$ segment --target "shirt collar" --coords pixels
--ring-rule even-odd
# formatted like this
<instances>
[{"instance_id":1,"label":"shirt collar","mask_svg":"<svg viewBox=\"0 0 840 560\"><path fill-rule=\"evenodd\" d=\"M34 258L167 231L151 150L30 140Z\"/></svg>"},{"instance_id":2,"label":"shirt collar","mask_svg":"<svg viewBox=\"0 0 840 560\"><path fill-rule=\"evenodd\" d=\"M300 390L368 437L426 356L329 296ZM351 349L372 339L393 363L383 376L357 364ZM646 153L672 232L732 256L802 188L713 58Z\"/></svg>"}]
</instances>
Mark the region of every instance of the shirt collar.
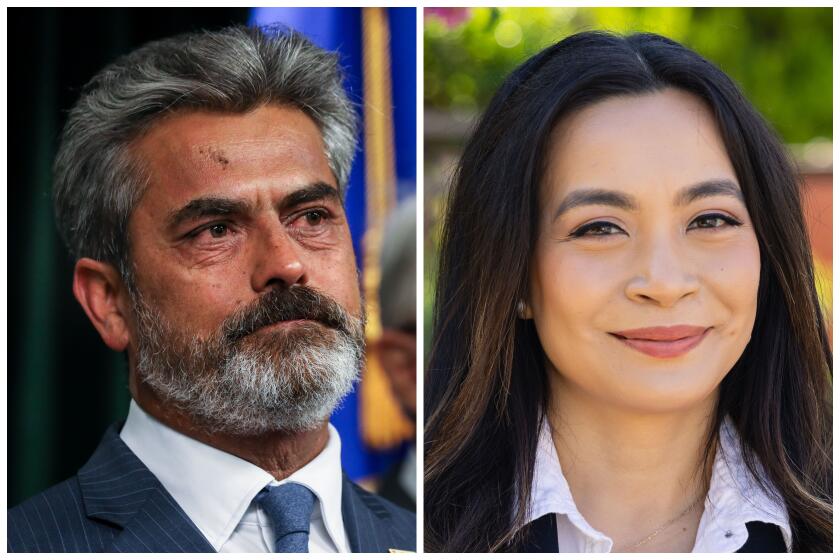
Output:
<instances>
[{"instance_id":1,"label":"shirt collar","mask_svg":"<svg viewBox=\"0 0 840 560\"><path fill-rule=\"evenodd\" d=\"M728 416L721 425L718 451L715 457L710 485L693 552L716 552L727 551L725 547L731 548L730 542L740 542L739 548L748 538L746 523L750 521L761 521L779 526L788 549L791 550L791 530L787 510L775 491L769 492L750 473L741 453L739 437ZM566 515L569 521L581 534L584 539L608 544L607 550L611 549L613 543L610 538L590 525L578 510L562 470L547 420L542 425L537 449L528 523L550 513ZM755 462L766 485L772 488L772 483L766 477L757 458Z\"/></svg>"},{"instance_id":2,"label":"shirt collar","mask_svg":"<svg viewBox=\"0 0 840 560\"><path fill-rule=\"evenodd\" d=\"M552 513L566 515L568 519L586 538L596 541L608 541L611 548L612 540L603 533L592 527L578 510L559 461L548 421L544 420L540 432L535 463L534 480L532 484L531 496L528 522L533 521L547 514Z\"/></svg>"},{"instance_id":3,"label":"shirt collar","mask_svg":"<svg viewBox=\"0 0 840 560\"><path fill-rule=\"evenodd\" d=\"M721 540L708 536L722 532L741 542L745 542L748 536L746 522L757 521L777 525L780 529L787 548L790 552L792 544L792 535L788 513L783 501L756 457L752 457L762 484L750 472L742 454L740 437L728 416L720 427L718 452L715 458L710 486L705 505L705 509L694 551L711 552L719 551L717 543Z\"/></svg>"},{"instance_id":4,"label":"shirt collar","mask_svg":"<svg viewBox=\"0 0 840 560\"><path fill-rule=\"evenodd\" d=\"M132 399L126 422L119 436L156 477L217 551L231 536L257 493L268 484L276 482L270 474L250 462L191 438L165 425L145 412ZM343 479L340 458L340 438L333 425L328 425L329 435L327 445L315 458L282 482L297 482L306 486L316 495L327 531L339 550L343 550L343 524L341 510Z\"/></svg>"}]
</instances>

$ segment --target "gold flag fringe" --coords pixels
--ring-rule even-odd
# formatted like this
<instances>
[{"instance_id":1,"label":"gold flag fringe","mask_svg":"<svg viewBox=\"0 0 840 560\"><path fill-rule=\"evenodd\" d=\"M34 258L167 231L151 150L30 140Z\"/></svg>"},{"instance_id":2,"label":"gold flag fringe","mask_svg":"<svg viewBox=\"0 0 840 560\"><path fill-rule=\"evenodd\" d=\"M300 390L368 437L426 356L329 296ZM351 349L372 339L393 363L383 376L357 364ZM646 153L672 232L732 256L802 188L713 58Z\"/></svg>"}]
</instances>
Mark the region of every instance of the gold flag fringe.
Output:
<instances>
[{"instance_id":1,"label":"gold flag fringe","mask_svg":"<svg viewBox=\"0 0 840 560\"><path fill-rule=\"evenodd\" d=\"M382 331L379 308L378 294L381 272L379 259L384 225L388 212L393 208L396 189L396 178L394 157L388 21L385 8L362 8L363 38L364 127L367 211L367 229L363 241L363 282L367 319L366 335L368 346L367 362L359 389L362 440L373 449L389 449L414 436L414 424L404 416L391 390L390 383L373 348Z\"/></svg>"}]
</instances>

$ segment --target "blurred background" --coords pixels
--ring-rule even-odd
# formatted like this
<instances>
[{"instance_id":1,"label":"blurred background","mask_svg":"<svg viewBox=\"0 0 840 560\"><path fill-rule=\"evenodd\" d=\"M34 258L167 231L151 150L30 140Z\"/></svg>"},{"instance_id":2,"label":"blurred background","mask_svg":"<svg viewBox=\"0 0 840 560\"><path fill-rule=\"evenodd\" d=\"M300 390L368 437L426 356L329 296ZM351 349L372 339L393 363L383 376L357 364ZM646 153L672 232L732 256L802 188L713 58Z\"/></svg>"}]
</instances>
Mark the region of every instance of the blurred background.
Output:
<instances>
[{"instance_id":1,"label":"blurred background","mask_svg":"<svg viewBox=\"0 0 840 560\"><path fill-rule=\"evenodd\" d=\"M83 85L107 63L149 41L179 33L236 24L282 24L300 30L322 48L338 52L346 75L345 87L360 116L360 149L354 161L346 205L367 304L369 359L360 384L331 420L341 434L343 467L351 478L373 488L414 452L414 418L394 392L376 354L382 330L379 319L380 246L387 216L402 201L414 197L416 176L416 11L412 8L234 8L8 9L8 237L8 270L7 485L7 507L73 475L89 458L109 424L124 419L128 409L127 368L124 356L108 350L71 294L73 265L55 229L51 200L51 168L60 130Z\"/></svg>"},{"instance_id":2,"label":"blurred background","mask_svg":"<svg viewBox=\"0 0 840 560\"><path fill-rule=\"evenodd\" d=\"M747 97L776 129L792 153L802 174L806 218L814 255L819 296L831 333L832 291L832 8L425 8L424 17L424 187L425 220L424 321L426 352L431 342L431 317L440 228L449 179L474 122L505 77L518 65L542 49L574 33L589 30L606 30L620 33L651 32L665 35L696 51L720 67L741 87Z\"/></svg>"}]
</instances>

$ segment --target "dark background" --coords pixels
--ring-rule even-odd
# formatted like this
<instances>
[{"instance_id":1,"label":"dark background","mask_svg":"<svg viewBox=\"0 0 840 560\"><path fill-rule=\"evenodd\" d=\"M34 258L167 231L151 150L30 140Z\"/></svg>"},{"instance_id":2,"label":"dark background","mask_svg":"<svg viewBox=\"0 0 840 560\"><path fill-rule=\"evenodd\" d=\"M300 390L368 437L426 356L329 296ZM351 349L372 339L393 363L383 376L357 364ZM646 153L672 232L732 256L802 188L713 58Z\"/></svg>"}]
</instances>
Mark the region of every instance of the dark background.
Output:
<instances>
[{"instance_id":1,"label":"dark background","mask_svg":"<svg viewBox=\"0 0 840 560\"><path fill-rule=\"evenodd\" d=\"M52 161L67 114L83 86L101 67L144 43L181 32L216 28L249 21L249 8L192 9L186 8L150 9L33 9L8 8L8 17L8 137L8 283L7 506L13 506L34 493L73 475L88 459L108 425L125 417L129 400L125 359L106 348L71 293L73 266L54 225L50 194Z\"/></svg>"}]
</instances>

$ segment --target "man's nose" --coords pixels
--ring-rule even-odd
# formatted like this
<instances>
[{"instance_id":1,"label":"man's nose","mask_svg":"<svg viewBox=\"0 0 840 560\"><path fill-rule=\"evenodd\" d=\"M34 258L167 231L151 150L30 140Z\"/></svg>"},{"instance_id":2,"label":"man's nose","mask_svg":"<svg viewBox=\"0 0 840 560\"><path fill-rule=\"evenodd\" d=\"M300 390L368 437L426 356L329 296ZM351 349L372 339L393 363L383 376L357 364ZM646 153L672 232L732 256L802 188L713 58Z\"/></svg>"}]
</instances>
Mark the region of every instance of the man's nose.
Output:
<instances>
[{"instance_id":1,"label":"man's nose","mask_svg":"<svg viewBox=\"0 0 840 560\"><path fill-rule=\"evenodd\" d=\"M276 223L270 227L260 228L258 235L259 239L254 248L254 266L252 276L252 286L255 292L260 292L273 288L278 284L287 287L297 284L308 284L307 272L301 257L301 249L281 224Z\"/></svg>"},{"instance_id":2,"label":"man's nose","mask_svg":"<svg viewBox=\"0 0 840 560\"><path fill-rule=\"evenodd\" d=\"M644 244L636 258L635 273L626 286L625 293L630 299L643 303L652 303L662 307L671 307L684 298L696 293L699 289L699 282L694 268L684 248L675 240L661 237Z\"/></svg>"}]
</instances>

